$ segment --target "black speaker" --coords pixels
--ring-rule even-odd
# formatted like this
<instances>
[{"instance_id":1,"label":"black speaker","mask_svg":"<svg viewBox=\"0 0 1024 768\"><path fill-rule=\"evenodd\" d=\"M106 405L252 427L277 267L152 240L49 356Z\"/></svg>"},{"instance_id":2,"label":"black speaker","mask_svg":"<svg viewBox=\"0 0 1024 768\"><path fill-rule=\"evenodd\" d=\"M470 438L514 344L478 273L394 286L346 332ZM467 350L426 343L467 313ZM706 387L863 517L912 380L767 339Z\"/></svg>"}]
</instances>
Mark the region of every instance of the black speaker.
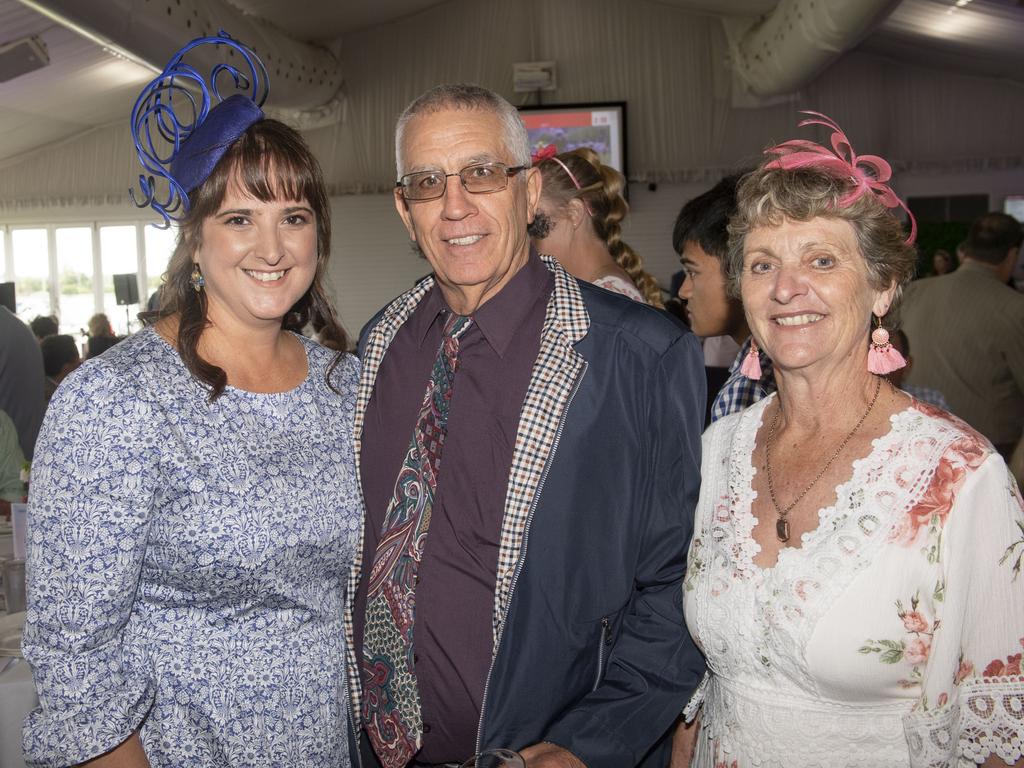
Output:
<instances>
[{"instance_id":1,"label":"black speaker","mask_svg":"<svg viewBox=\"0 0 1024 768\"><path fill-rule=\"evenodd\" d=\"M139 303L137 273L113 274L116 303L119 305L135 305Z\"/></svg>"},{"instance_id":2,"label":"black speaker","mask_svg":"<svg viewBox=\"0 0 1024 768\"><path fill-rule=\"evenodd\" d=\"M8 308L12 314L16 313L15 290L15 282L4 282L0 284L0 305Z\"/></svg>"}]
</instances>

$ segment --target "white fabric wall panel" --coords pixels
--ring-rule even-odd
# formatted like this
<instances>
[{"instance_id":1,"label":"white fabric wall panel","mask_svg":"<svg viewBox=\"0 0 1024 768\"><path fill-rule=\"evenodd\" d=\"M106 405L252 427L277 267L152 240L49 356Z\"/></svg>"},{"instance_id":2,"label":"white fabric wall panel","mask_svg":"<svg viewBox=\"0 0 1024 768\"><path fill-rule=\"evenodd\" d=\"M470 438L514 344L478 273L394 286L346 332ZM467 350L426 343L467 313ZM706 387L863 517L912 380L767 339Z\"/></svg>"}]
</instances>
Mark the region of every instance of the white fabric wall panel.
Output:
<instances>
[{"instance_id":1,"label":"white fabric wall panel","mask_svg":"<svg viewBox=\"0 0 1024 768\"><path fill-rule=\"evenodd\" d=\"M329 270L331 293L344 328L353 340L368 319L389 301L430 271L426 262L413 252L407 233L395 209L392 194L365 194L332 198L332 254Z\"/></svg>"}]
</instances>

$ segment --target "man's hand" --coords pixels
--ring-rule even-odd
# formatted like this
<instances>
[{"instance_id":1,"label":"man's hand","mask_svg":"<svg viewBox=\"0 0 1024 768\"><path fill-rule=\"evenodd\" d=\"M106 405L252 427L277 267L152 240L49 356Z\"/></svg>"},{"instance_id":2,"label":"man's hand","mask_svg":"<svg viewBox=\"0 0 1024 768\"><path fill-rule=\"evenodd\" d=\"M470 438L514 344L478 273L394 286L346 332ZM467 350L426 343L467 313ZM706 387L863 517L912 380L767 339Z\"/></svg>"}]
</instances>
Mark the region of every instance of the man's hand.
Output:
<instances>
[{"instance_id":1,"label":"man's hand","mask_svg":"<svg viewBox=\"0 0 1024 768\"><path fill-rule=\"evenodd\" d=\"M542 742L519 751L525 761L527 768L586 768L585 764L569 751L552 743Z\"/></svg>"}]
</instances>

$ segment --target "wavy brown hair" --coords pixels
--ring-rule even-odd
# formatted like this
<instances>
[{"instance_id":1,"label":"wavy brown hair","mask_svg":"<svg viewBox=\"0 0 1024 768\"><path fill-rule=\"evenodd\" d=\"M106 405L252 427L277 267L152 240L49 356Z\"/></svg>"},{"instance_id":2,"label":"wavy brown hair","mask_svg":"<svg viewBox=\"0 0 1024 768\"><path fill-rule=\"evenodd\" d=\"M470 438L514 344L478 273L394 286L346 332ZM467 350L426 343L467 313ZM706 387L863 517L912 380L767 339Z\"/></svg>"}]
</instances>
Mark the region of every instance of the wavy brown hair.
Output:
<instances>
[{"instance_id":1,"label":"wavy brown hair","mask_svg":"<svg viewBox=\"0 0 1024 768\"><path fill-rule=\"evenodd\" d=\"M579 190L561 165L552 158L547 158L538 164L543 179L542 198L557 210L564 210L572 199L577 198L585 202L592 214L590 218L595 232L606 244L607 249L615 261L628 275L650 305L663 309L662 292L655 278L644 270L642 258L621 238L621 223L630 208L622 194L626 181L620 172L602 163L599 154L589 148L580 148L555 156L569 168L580 185ZM535 237L540 233L530 232Z\"/></svg>"},{"instance_id":2,"label":"wavy brown hair","mask_svg":"<svg viewBox=\"0 0 1024 768\"><path fill-rule=\"evenodd\" d=\"M203 332L209 325L206 293L192 288L193 258L202 241L202 227L205 220L215 215L222 203L230 181L236 178L244 192L263 202L285 199L307 201L315 214L317 234L317 264L312 284L282 319L282 329L300 332L309 323L324 328L345 348L347 339L325 290L325 282L331 235L330 206L320 165L298 132L279 121L266 119L253 124L232 144L206 180L189 194L190 207L180 223L177 243L160 287L160 309L140 315L146 322L177 316L177 349L184 363L193 376L208 388L210 402L220 397L227 383L226 371L199 355L198 344ZM343 356L339 352L326 371L327 383L333 388L330 377Z\"/></svg>"}]
</instances>

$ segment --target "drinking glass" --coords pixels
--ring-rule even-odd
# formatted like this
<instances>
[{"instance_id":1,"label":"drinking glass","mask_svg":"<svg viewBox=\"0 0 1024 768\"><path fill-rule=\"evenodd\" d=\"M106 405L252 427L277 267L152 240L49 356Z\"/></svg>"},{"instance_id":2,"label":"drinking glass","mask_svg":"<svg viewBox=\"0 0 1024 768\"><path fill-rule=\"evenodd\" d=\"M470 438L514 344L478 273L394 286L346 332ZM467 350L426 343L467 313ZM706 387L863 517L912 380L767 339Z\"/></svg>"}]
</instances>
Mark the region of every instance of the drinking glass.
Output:
<instances>
[{"instance_id":1,"label":"drinking glass","mask_svg":"<svg viewBox=\"0 0 1024 768\"><path fill-rule=\"evenodd\" d=\"M463 763L461 768L525 768L525 761L517 752L506 749L490 749L482 752Z\"/></svg>"},{"instance_id":2,"label":"drinking glass","mask_svg":"<svg viewBox=\"0 0 1024 768\"><path fill-rule=\"evenodd\" d=\"M6 606L6 610L9 614L26 611L25 561L21 559L4 559L2 563L3 586Z\"/></svg>"}]
</instances>

